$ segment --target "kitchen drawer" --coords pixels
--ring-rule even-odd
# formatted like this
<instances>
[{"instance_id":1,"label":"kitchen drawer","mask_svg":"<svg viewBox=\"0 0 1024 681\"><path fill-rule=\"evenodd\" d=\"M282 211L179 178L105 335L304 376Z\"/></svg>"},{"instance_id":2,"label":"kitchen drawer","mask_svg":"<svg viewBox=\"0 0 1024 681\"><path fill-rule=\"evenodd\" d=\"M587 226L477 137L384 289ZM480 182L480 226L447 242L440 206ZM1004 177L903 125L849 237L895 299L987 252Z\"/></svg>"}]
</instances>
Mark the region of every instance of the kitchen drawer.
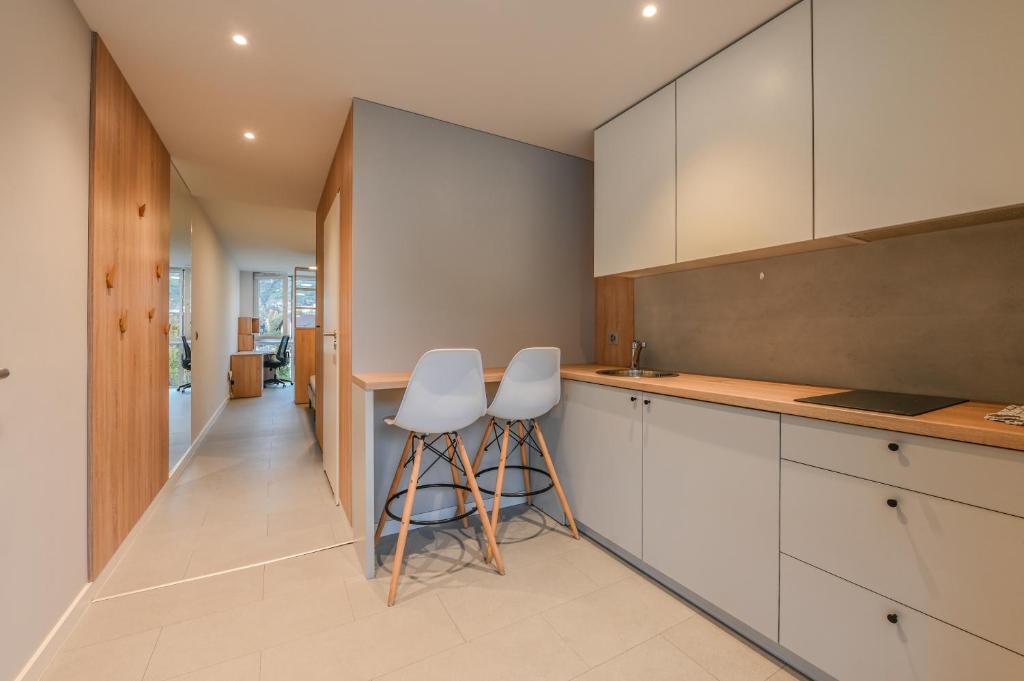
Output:
<instances>
[{"instance_id":1,"label":"kitchen drawer","mask_svg":"<svg viewBox=\"0 0 1024 681\"><path fill-rule=\"evenodd\" d=\"M780 640L782 645L840 681L964 681L968 680L1005 681L1024 678L1024 657L784 555L781 559ZM889 621L889 615L896 615L896 624Z\"/></svg>"},{"instance_id":2,"label":"kitchen drawer","mask_svg":"<svg viewBox=\"0 0 1024 681\"><path fill-rule=\"evenodd\" d=\"M1020 624L1024 603L1024 519L787 461L783 462L781 480L781 551L857 584L1024 654L1024 627Z\"/></svg>"},{"instance_id":3,"label":"kitchen drawer","mask_svg":"<svg viewBox=\"0 0 1024 681\"><path fill-rule=\"evenodd\" d=\"M1024 453L997 448L785 415L782 419L782 458L828 469L1024 517Z\"/></svg>"}]
</instances>

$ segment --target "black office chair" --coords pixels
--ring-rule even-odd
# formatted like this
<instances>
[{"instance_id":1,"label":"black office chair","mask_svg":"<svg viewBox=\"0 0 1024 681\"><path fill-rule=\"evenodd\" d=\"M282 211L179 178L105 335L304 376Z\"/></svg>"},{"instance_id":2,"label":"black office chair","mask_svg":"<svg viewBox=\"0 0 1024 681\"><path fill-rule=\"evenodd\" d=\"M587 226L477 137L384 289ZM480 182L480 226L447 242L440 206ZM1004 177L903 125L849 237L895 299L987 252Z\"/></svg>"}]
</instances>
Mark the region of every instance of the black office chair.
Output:
<instances>
[{"instance_id":1,"label":"black office chair","mask_svg":"<svg viewBox=\"0 0 1024 681\"><path fill-rule=\"evenodd\" d=\"M191 368L191 351L187 336L181 336L182 344L181 366L185 370L190 372ZM191 389L191 383L190 381L177 387L177 391L182 392Z\"/></svg>"},{"instance_id":2,"label":"black office chair","mask_svg":"<svg viewBox=\"0 0 1024 681\"><path fill-rule=\"evenodd\" d=\"M279 386L283 387L293 383L291 380L279 378L276 372L281 368L289 365L289 358L288 347L290 336L284 335L281 340L277 350L274 354L264 356L264 367L272 371L272 377L264 381L264 386Z\"/></svg>"}]
</instances>

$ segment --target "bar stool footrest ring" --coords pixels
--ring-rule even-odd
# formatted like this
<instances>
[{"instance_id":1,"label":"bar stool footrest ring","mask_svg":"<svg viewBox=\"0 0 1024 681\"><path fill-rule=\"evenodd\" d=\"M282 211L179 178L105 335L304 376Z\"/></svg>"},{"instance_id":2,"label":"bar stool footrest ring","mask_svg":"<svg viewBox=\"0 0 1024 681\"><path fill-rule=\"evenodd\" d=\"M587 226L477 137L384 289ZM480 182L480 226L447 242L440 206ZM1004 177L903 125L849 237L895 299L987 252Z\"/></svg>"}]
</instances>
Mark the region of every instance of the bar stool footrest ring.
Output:
<instances>
[{"instance_id":1,"label":"bar stool footrest ring","mask_svg":"<svg viewBox=\"0 0 1024 681\"><path fill-rule=\"evenodd\" d=\"M475 506L472 509L460 514L456 514L442 519L432 520L419 520L412 518L409 520L410 525L426 526L441 525L466 518L478 512ZM432 488L459 489L472 496L472 490L468 486L451 483L432 483L430 484L417 485L417 491ZM387 516L396 521L401 522L402 517L393 513L390 507L393 502L408 493L408 489L398 492L390 497L387 501L384 509ZM470 499L468 503L473 503Z\"/></svg>"},{"instance_id":2,"label":"bar stool footrest ring","mask_svg":"<svg viewBox=\"0 0 1024 681\"><path fill-rule=\"evenodd\" d=\"M526 470L544 476L548 482L543 488L532 488L528 493L526 490L520 491L502 491L501 498L516 498L529 497L541 494L553 488L554 483L549 473L545 470L529 466L515 465L507 464L505 467L506 471L513 469L518 470ZM493 489L488 489L479 484L479 478L485 474L499 470L497 465L489 468L482 469L476 473L478 480L478 487L481 492L493 496L495 493Z\"/></svg>"}]
</instances>

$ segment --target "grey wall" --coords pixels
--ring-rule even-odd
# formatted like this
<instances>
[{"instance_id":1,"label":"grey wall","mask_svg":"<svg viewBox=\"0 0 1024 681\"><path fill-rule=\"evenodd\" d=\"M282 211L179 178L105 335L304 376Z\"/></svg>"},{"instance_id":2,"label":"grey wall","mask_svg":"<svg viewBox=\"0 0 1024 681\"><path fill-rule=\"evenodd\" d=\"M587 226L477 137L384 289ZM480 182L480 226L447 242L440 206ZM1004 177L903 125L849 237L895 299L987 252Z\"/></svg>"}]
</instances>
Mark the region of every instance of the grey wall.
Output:
<instances>
[{"instance_id":1,"label":"grey wall","mask_svg":"<svg viewBox=\"0 0 1024 681\"><path fill-rule=\"evenodd\" d=\"M87 582L87 276L91 38L89 29L71 0L6 0L0 3L0 39L4 57L0 62L0 262L0 316L6 323L0 338L0 366L10 368L12 376L0 382L0 584L0 679L14 679Z\"/></svg>"},{"instance_id":2,"label":"grey wall","mask_svg":"<svg viewBox=\"0 0 1024 681\"><path fill-rule=\"evenodd\" d=\"M1024 402L1024 220L874 242L859 246L656 276L636 281L636 331L648 343L644 365L708 374L821 385L949 395L1001 402Z\"/></svg>"},{"instance_id":3,"label":"grey wall","mask_svg":"<svg viewBox=\"0 0 1024 681\"><path fill-rule=\"evenodd\" d=\"M564 362L579 362L592 357L593 329L592 163L584 160L358 99L354 108L353 271L353 366L355 371L410 370L421 353L435 347L478 347L486 365L502 365L524 346L553 345L562 347Z\"/></svg>"}]
</instances>

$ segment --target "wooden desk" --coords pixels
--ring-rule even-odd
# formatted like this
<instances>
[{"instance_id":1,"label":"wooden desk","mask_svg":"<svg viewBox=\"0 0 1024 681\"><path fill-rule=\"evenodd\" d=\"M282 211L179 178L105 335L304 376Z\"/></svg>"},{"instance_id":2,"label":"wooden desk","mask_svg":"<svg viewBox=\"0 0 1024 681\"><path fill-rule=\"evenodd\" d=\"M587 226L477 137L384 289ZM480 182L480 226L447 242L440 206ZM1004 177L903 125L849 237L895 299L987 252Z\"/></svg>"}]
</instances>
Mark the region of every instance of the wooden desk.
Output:
<instances>
[{"instance_id":1,"label":"wooden desk","mask_svg":"<svg viewBox=\"0 0 1024 681\"><path fill-rule=\"evenodd\" d=\"M230 394L232 398L261 397L263 393L263 366L264 358L268 353L264 351L246 351L232 354L230 358L231 384Z\"/></svg>"}]
</instances>

